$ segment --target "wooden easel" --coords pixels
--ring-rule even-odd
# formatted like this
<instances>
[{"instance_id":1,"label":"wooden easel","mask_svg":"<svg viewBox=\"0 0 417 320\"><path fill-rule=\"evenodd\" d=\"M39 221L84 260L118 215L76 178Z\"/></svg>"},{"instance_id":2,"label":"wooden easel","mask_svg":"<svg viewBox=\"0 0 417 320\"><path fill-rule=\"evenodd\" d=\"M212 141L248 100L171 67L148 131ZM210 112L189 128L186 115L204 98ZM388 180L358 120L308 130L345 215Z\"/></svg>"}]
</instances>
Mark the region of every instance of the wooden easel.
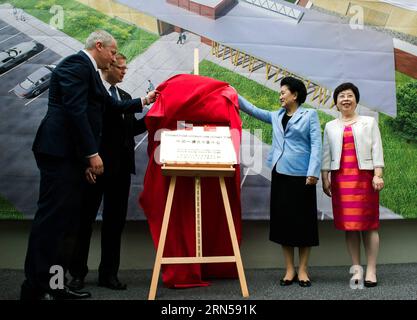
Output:
<instances>
[{"instance_id":1,"label":"wooden easel","mask_svg":"<svg viewBox=\"0 0 417 320\"><path fill-rule=\"evenodd\" d=\"M234 176L235 172L234 166L217 166L213 167L209 166L194 166L190 167L170 165L163 165L162 170L163 174L171 176L170 183L159 240L152 278L148 299L153 300L155 299L159 275L162 264L178 264L201 263L210 263L235 262L236 264L240 283L243 297L248 297L249 295L239 248L228 196L224 177ZM177 176L186 176L195 178L195 206L196 228L196 257L170 257L164 258L163 255L170 216ZM233 256L218 256L204 257L202 254L202 235L201 212L201 177L218 176L230 235L234 254Z\"/></svg>"}]
</instances>

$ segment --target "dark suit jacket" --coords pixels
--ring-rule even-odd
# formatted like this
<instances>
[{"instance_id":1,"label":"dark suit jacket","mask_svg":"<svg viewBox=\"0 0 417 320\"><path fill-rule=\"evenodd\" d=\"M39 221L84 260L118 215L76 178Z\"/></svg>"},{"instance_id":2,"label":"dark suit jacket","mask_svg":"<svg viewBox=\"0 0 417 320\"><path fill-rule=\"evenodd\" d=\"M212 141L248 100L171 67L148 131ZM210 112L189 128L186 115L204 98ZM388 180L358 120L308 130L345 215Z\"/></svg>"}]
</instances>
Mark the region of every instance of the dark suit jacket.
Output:
<instances>
[{"instance_id":1,"label":"dark suit jacket","mask_svg":"<svg viewBox=\"0 0 417 320\"><path fill-rule=\"evenodd\" d=\"M105 175L117 175L122 167L128 172L135 173L135 160L134 149L135 145L134 136L142 133L147 130L145 123L144 118L137 120L134 114L127 114L123 115L111 109L106 109L104 115L103 130L103 134L99 152L103 160L105 171ZM130 100L131 96L126 92L117 87L121 100Z\"/></svg>"},{"instance_id":2,"label":"dark suit jacket","mask_svg":"<svg viewBox=\"0 0 417 320\"><path fill-rule=\"evenodd\" d=\"M65 158L76 158L85 160L86 156L98 153L102 134L103 120L103 114L106 107L120 113L133 113L142 111L141 99L121 101L112 98L107 92L98 73L89 58L84 52L80 52L65 58L54 70L51 77L49 93L48 110L38 129L32 148L34 152Z\"/></svg>"}]
</instances>

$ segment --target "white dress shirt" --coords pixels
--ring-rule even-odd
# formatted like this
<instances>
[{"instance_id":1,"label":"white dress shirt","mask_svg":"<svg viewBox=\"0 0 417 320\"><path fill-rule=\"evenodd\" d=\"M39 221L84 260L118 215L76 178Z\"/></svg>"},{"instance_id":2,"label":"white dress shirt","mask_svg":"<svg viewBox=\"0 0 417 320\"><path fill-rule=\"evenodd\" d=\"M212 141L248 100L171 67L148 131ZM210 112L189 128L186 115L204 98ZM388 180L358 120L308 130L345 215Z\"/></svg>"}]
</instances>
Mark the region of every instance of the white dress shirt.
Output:
<instances>
[{"instance_id":1,"label":"white dress shirt","mask_svg":"<svg viewBox=\"0 0 417 320\"><path fill-rule=\"evenodd\" d=\"M100 72L101 78L104 86L110 96L112 96L112 94L110 90L110 88L112 85L113 84L108 83L104 78L104 76L103 78L100 70ZM116 93L118 101L119 100L121 100L121 98L118 90L116 85L113 85L116 89ZM122 118L124 119L124 114L122 114Z\"/></svg>"},{"instance_id":2,"label":"white dress shirt","mask_svg":"<svg viewBox=\"0 0 417 320\"><path fill-rule=\"evenodd\" d=\"M103 84L107 91L110 96L112 96L112 94L110 90L110 87L113 86L109 83L101 76L101 77ZM116 93L118 100L121 100L121 98L117 89L117 86L116 85L112 85L116 88ZM101 72L100 73L101 75Z\"/></svg>"},{"instance_id":3,"label":"white dress shirt","mask_svg":"<svg viewBox=\"0 0 417 320\"><path fill-rule=\"evenodd\" d=\"M95 69L95 71L98 71L98 68L97 64L95 60L87 50L82 50L82 52L84 52L90 60L92 63Z\"/></svg>"}]
</instances>

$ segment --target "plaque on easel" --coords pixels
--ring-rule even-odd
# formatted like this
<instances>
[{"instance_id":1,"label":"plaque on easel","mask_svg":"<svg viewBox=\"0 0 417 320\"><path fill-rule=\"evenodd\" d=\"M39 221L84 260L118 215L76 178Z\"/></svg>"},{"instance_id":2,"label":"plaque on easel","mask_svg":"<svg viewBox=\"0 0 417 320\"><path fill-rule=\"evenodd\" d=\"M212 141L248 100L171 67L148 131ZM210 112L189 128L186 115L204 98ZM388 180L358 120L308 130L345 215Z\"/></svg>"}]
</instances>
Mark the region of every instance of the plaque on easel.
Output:
<instances>
[{"instance_id":1,"label":"plaque on easel","mask_svg":"<svg viewBox=\"0 0 417 320\"><path fill-rule=\"evenodd\" d=\"M161 147L160 162L166 164L185 164L191 166L197 166L201 165L208 166L230 166L237 163L236 156L233 146L229 127L201 126L194 126L184 130L166 131L161 134Z\"/></svg>"},{"instance_id":2,"label":"plaque on easel","mask_svg":"<svg viewBox=\"0 0 417 320\"><path fill-rule=\"evenodd\" d=\"M238 163L229 127L195 126L184 130L166 131L161 134L160 161L162 165L162 173L170 177L170 183L159 240L148 300L155 299L159 274L162 264L214 263L232 262L236 264L243 297L249 296L241 257L231 210L224 177L232 177L235 173L234 165ZM196 257L163 257L165 243L170 216L177 176L184 176L195 177L195 212L196 234ZM202 251L201 187L201 177L209 177L218 177L230 236L233 249L233 256L216 256L204 257Z\"/></svg>"}]
</instances>

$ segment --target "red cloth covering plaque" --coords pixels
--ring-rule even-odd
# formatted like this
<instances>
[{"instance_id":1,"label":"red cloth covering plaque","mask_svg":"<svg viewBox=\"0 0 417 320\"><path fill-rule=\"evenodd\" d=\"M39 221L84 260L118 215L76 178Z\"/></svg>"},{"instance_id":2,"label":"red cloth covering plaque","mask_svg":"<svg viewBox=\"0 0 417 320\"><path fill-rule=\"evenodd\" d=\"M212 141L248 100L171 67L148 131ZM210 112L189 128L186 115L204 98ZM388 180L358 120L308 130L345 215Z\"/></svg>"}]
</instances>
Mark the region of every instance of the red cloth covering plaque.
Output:
<instances>
[{"instance_id":1,"label":"red cloth covering plaque","mask_svg":"<svg viewBox=\"0 0 417 320\"><path fill-rule=\"evenodd\" d=\"M187 124L230 126L236 155L239 155L241 132L241 120L239 114L237 92L227 83L201 76L184 74L172 77L157 87L160 96L147 114L145 119L148 130L148 149L149 161L144 180L144 189L140 196L139 201L146 215L155 247L157 249L169 186L170 177L162 175L158 152L160 143L160 136L157 132L162 129L177 130L177 121L183 121ZM194 177L177 177L176 185L163 257L190 257L195 256L195 222ZM232 256L233 252L222 199L219 181L218 177L203 177L201 181L202 211L202 256ZM235 263L162 265L162 276L165 286L173 288L207 286L209 278L237 278L237 272ZM235 176L225 178L231 208L239 245L241 240L240 168L237 164Z\"/></svg>"}]
</instances>

